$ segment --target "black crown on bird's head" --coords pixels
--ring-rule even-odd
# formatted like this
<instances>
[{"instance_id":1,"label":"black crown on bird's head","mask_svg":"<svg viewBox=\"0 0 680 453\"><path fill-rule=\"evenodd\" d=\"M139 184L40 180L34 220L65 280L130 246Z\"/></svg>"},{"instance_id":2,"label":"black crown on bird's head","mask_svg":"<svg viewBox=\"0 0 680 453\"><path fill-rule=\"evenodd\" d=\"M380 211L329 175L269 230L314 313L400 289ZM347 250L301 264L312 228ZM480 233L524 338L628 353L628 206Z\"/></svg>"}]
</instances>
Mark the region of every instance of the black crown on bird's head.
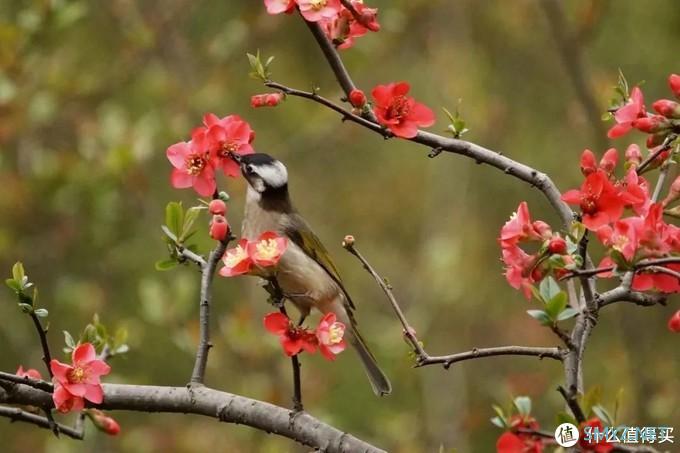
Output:
<instances>
[{"instance_id":1,"label":"black crown on bird's head","mask_svg":"<svg viewBox=\"0 0 680 453\"><path fill-rule=\"evenodd\" d=\"M231 158L240 165L241 172L252 188L260 193L270 190L279 190L287 187L288 179L287 169L283 163L266 153L258 153L243 155L231 153Z\"/></svg>"}]
</instances>

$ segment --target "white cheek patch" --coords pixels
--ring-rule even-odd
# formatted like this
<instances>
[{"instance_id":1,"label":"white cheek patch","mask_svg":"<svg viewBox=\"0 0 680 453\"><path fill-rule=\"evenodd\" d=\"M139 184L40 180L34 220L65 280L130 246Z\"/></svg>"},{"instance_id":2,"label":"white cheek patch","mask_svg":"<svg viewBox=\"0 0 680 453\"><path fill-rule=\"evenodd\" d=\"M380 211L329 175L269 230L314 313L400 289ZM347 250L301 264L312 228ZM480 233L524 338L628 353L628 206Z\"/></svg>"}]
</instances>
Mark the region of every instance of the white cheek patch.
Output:
<instances>
[{"instance_id":1,"label":"white cheek patch","mask_svg":"<svg viewBox=\"0 0 680 453\"><path fill-rule=\"evenodd\" d=\"M287 168L280 162L276 160L273 164L260 167L257 170L258 175L264 180L265 184L271 187L277 188L286 185L288 180Z\"/></svg>"}]
</instances>

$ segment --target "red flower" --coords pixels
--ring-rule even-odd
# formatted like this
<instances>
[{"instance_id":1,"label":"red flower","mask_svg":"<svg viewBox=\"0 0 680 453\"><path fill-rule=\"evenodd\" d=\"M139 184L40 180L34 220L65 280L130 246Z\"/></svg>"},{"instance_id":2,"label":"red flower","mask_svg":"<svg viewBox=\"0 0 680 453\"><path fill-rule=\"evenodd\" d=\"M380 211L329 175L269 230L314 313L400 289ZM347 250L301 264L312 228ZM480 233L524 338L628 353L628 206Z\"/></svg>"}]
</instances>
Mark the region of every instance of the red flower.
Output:
<instances>
[{"instance_id":1,"label":"red flower","mask_svg":"<svg viewBox=\"0 0 680 453\"><path fill-rule=\"evenodd\" d=\"M399 82L386 85L379 85L373 89L372 94L375 101L374 111L380 123L391 131L394 135L404 138L412 138L416 136L418 131L418 127L427 127L433 125L435 121L435 116L431 109L424 105L416 102L412 97L407 96L411 86L405 82Z\"/></svg>"},{"instance_id":2,"label":"red flower","mask_svg":"<svg viewBox=\"0 0 680 453\"><path fill-rule=\"evenodd\" d=\"M529 416L513 415L509 422L511 431L506 432L501 435L498 440L496 446L497 453L542 453L543 449L543 444L541 439L528 433L514 432L513 430L523 429L532 430L538 430L539 426L534 418Z\"/></svg>"},{"instance_id":3,"label":"red flower","mask_svg":"<svg viewBox=\"0 0 680 453\"><path fill-rule=\"evenodd\" d=\"M32 369L24 370L23 366L20 365L15 374L16 375L20 377L26 377L37 380L42 380L42 377L40 372L35 369Z\"/></svg>"},{"instance_id":4,"label":"red flower","mask_svg":"<svg viewBox=\"0 0 680 453\"><path fill-rule=\"evenodd\" d=\"M327 313L321 320L315 332L319 347L320 352L329 360L335 360L335 356L346 349L346 343L344 339L345 327L343 323L336 321L336 315L333 313Z\"/></svg>"},{"instance_id":5,"label":"red flower","mask_svg":"<svg viewBox=\"0 0 680 453\"><path fill-rule=\"evenodd\" d=\"M676 97L680 98L680 75L676 74L671 74L668 79L669 85L672 91Z\"/></svg>"},{"instance_id":6,"label":"red flower","mask_svg":"<svg viewBox=\"0 0 680 453\"><path fill-rule=\"evenodd\" d=\"M115 419L106 415L105 413L99 410L95 409L88 409L87 414L90 418L95 426L100 430L110 435L114 436L120 433L120 426Z\"/></svg>"},{"instance_id":7,"label":"red flower","mask_svg":"<svg viewBox=\"0 0 680 453\"><path fill-rule=\"evenodd\" d=\"M516 211L511 215L510 219L506 222L502 228L499 240L502 247L510 247L515 245L519 242L526 240L541 240L545 238L550 237L552 233L549 226L543 222L532 222L530 216L528 206L526 202L521 202Z\"/></svg>"},{"instance_id":8,"label":"red flower","mask_svg":"<svg viewBox=\"0 0 680 453\"><path fill-rule=\"evenodd\" d=\"M365 94L362 90L358 89L353 89L349 94L348 98L352 106L357 108L361 108L367 103L367 99Z\"/></svg>"},{"instance_id":9,"label":"red flower","mask_svg":"<svg viewBox=\"0 0 680 453\"><path fill-rule=\"evenodd\" d=\"M264 0L265 6L269 14L273 15L283 13L291 13L295 6L295 0Z\"/></svg>"},{"instance_id":10,"label":"red flower","mask_svg":"<svg viewBox=\"0 0 680 453\"><path fill-rule=\"evenodd\" d=\"M72 395L68 390L58 382L54 383L53 401L57 410L62 413L67 413L72 411L79 412L84 409L84 399L81 397Z\"/></svg>"},{"instance_id":11,"label":"red flower","mask_svg":"<svg viewBox=\"0 0 680 453\"><path fill-rule=\"evenodd\" d=\"M55 359L50 362L50 367L56 381L63 389L57 397L56 388L53 396L55 404L58 408L64 405L63 400L61 404L57 403L57 399L64 399L63 390L75 397L83 398L97 404L101 403L103 399L103 392L100 380L101 376L109 374L110 368L105 362L96 358L96 354L94 346L89 343L83 343L74 349L72 356L72 365L62 363ZM74 405L80 403L74 400Z\"/></svg>"},{"instance_id":12,"label":"red flower","mask_svg":"<svg viewBox=\"0 0 680 453\"><path fill-rule=\"evenodd\" d=\"M632 129L632 122L638 118L646 116L646 113L643 95L639 87L634 87L631 92L631 96L627 104L617 110L614 114L614 118L617 124L610 129L607 134L609 138L615 138L623 136Z\"/></svg>"},{"instance_id":13,"label":"red flower","mask_svg":"<svg viewBox=\"0 0 680 453\"><path fill-rule=\"evenodd\" d=\"M612 174L615 169L617 165L618 159L618 151L614 148L609 148L604 154L599 164L599 168L600 168L608 174Z\"/></svg>"},{"instance_id":14,"label":"red flower","mask_svg":"<svg viewBox=\"0 0 680 453\"><path fill-rule=\"evenodd\" d=\"M342 8L342 6L339 0L297 0L297 2L300 12L305 19L310 22L317 22L326 19L332 19L338 16Z\"/></svg>"},{"instance_id":15,"label":"red flower","mask_svg":"<svg viewBox=\"0 0 680 453\"><path fill-rule=\"evenodd\" d=\"M213 199L209 204L208 209L210 213L211 214L216 215L220 215L224 216L226 213L227 207L225 202L219 199Z\"/></svg>"},{"instance_id":16,"label":"red flower","mask_svg":"<svg viewBox=\"0 0 680 453\"><path fill-rule=\"evenodd\" d=\"M580 424L581 435L579 437L579 445L588 452L601 453L608 453L615 447L604 439L604 427L601 421L597 418L592 418ZM591 442L587 441L585 435L585 427L588 427L591 434ZM598 438L598 433L603 440L592 442Z\"/></svg>"},{"instance_id":17,"label":"red flower","mask_svg":"<svg viewBox=\"0 0 680 453\"><path fill-rule=\"evenodd\" d=\"M214 215L210 224L209 234L212 239L219 241L224 241L227 237L229 230L229 225L225 217L221 215Z\"/></svg>"},{"instance_id":18,"label":"red flower","mask_svg":"<svg viewBox=\"0 0 680 453\"><path fill-rule=\"evenodd\" d=\"M207 144L212 154L216 169L221 167L225 175L235 177L240 174L240 169L238 164L231 158L230 153L234 153L242 155L255 153L250 143L254 140L254 134L249 124L236 115L230 115L220 119L212 113L208 113L204 117L205 132Z\"/></svg>"},{"instance_id":19,"label":"red flower","mask_svg":"<svg viewBox=\"0 0 680 453\"><path fill-rule=\"evenodd\" d=\"M521 289L526 299L530 301L532 293L531 289L534 283L541 279L535 277L541 277L535 272L535 268L537 261L537 256L533 255L529 255L517 246L502 248L502 257L503 261L506 265L505 275L506 279L511 286L516 289Z\"/></svg>"},{"instance_id":20,"label":"red flower","mask_svg":"<svg viewBox=\"0 0 680 453\"><path fill-rule=\"evenodd\" d=\"M668 328L671 332L680 333L680 310L679 310L669 319L668 324Z\"/></svg>"},{"instance_id":21,"label":"red flower","mask_svg":"<svg viewBox=\"0 0 680 453\"><path fill-rule=\"evenodd\" d=\"M256 241L252 241L247 244L247 252L249 256L256 265L263 267L268 267L276 265L287 249L288 243L286 238L278 236L275 232L267 231L262 234Z\"/></svg>"},{"instance_id":22,"label":"red flower","mask_svg":"<svg viewBox=\"0 0 680 453\"><path fill-rule=\"evenodd\" d=\"M598 238L605 246L613 249L621 253L628 262L632 262L639 245L638 236L639 225L641 222L639 218L628 218L616 221L613 227L608 225L603 226L596 231Z\"/></svg>"},{"instance_id":23,"label":"red flower","mask_svg":"<svg viewBox=\"0 0 680 453\"><path fill-rule=\"evenodd\" d=\"M202 196L210 196L216 191L216 183L214 175L214 169L210 160L209 154L204 146L205 143L202 131L199 130L194 132L191 142L180 142L170 146L166 152L167 157L174 168L171 174L171 183L174 188L184 188L193 187L196 192Z\"/></svg>"},{"instance_id":24,"label":"red flower","mask_svg":"<svg viewBox=\"0 0 680 453\"><path fill-rule=\"evenodd\" d=\"M248 245L247 239L241 239L236 247L226 250L226 251L223 257L224 267L220 269L219 274L225 277L231 277L248 273L251 270L253 262L246 250Z\"/></svg>"},{"instance_id":25,"label":"red flower","mask_svg":"<svg viewBox=\"0 0 680 453\"><path fill-rule=\"evenodd\" d=\"M285 99L285 95L282 93L266 93L255 95L251 97L251 105L253 108L266 107L274 107L280 104Z\"/></svg>"},{"instance_id":26,"label":"red flower","mask_svg":"<svg viewBox=\"0 0 680 453\"><path fill-rule=\"evenodd\" d=\"M317 339L315 335L306 328L299 326L294 326L288 317L282 313L275 312L268 314L264 317L264 326L266 330L278 336L282 347L286 355L293 356L304 350L309 353L315 353L317 345Z\"/></svg>"},{"instance_id":27,"label":"red flower","mask_svg":"<svg viewBox=\"0 0 680 453\"><path fill-rule=\"evenodd\" d=\"M580 205L583 216L582 222L589 230L596 230L602 226L615 221L621 217L625 205L625 201L621 197L602 170L599 170L587 176L580 190L570 190L562 195L562 200L569 204L576 205Z\"/></svg>"}]
</instances>

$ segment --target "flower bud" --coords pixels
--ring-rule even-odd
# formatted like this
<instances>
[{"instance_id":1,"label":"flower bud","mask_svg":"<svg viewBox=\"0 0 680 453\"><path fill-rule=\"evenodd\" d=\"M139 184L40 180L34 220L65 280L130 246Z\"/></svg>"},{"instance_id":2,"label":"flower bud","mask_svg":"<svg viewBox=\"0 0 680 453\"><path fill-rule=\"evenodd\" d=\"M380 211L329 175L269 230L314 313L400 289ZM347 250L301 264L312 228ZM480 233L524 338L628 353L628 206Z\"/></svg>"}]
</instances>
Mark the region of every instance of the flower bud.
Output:
<instances>
[{"instance_id":1,"label":"flower bud","mask_svg":"<svg viewBox=\"0 0 680 453\"><path fill-rule=\"evenodd\" d=\"M266 93L264 94L255 95L251 97L251 106L255 108L264 107L274 107L278 105L285 99L285 95L282 93Z\"/></svg>"},{"instance_id":2,"label":"flower bud","mask_svg":"<svg viewBox=\"0 0 680 453\"><path fill-rule=\"evenodd\" d=\"M342 244L344 248L351 247L354 245L355 241L355 240L354 236L350 235L346 235L344 238L344 239Z\"/></svg>"},{"instance_id":3,"label":"flower bud","mask_svg":"<svg viewBox=\"0 0 680 453\"><path fill-rule=\"evenodd\" d=\"M679 310L669 319L668 323L668 327L671 332L680 333L680 310Z\"/></svg>"},{"instance_id":4,"label":"flower bud","mask_svg":"<svg viewBox=\"0 0 680 453\"><path fill-rule=\"evenodd\" d=\"M626 170L639 166L642 161L641 151L638 145L632 144L628 146L625 152L626 166Z\"/></svg>"},{"instance_id":5,"label":"flower bud","mask_svg":"<svg viewBox=\"0 0 680 453\"><path fill-rule=\"evenodd\" d=\"M209 233L211 238L218 241L224 241L227 237L229 230L229 225L225 217L221 215L214 215L210 225L210 229Z\"/></svg>"},{"instance_id":6,"label":"flower bud","mask_svg":"<svg viewBox=\"0 0 680 453\"><path fill-rule=\"evenodd\" d=\"M381 27L377 20L377 9L365 9L361 14L361 24L373 32L378 32Z\"/></svg>"},{"instance_id":7,"label":"flower bud","mask_svg":"<svg viewBox=\"0 0 680 453\"><path fill-rule=\"evenodd\" d=\"M359 89L353 89L349 94L348 98L352 106L358 108L362 108L367 103L367 99L363 91Z\"/></svg>"},{"instance_id":8,"label":"flower bud","mask_svg":"<svg viewBox=\"0 0 680 453\"><path fill-rule=\"evenodd\" d=\"M662 99L655 101L652 105L653 109L658 113L663 116L667 118L671 118L675 119L680 118L680 103L670 100Z\"/></svg>"},{"instance_id":9,"label":"flower bud","mask_svg":"<svg viewBox=\"0 0 680 453\"><path fill-rule=\"evenodd\" d=\"M565 240L559 236L554 236L550 241L548 245L548 250L553 254L558 254L562 255L567 253L567 244Z\"/></svg>"},{"instance_id":10,"label":"flower bud","mask_svg":"<svg viewBox=\"0 0 680 453\"><path fill-rule=\"evenodd\" d=\"M680 75L676 74L671 74L669 77L669 85L673 93L676 97L680 98Z\"/></svg>"},{"instance_id":11,"label":"flower bud","mask_svg":"<svg viewBox=\"0 0 680 453\"><path fill-rule=\"evenodd\" d=\"M227 208L225 202L220 199L213 199L209 204L209 210L210 214L215 215L224 216L226 213Z\"/></svg>"},{"instance_id":12,"label":"flower bud","mask_svg":"<svg viewBox=\"0 0 680 453\"><path fill-rule=\"evenodd\" d=\"M549 238L552 234L551 227L546 222L539 220L532 222L532 226L537 235L541 238Z\"/></svg>"},{"instance_id":13,"label":"flower bud","mask_svg":"<svg viewBox=\"0 0 680 453\"><path fill-rule=\"evenodd\" d=\"M639 118L633 121L632 124L633 127L643 132L648 133L656 133L661 131L667 128L669 124L666 118L657 114L652 116Z\"/></svg>"},{"instance_id":14,"label":"flower bud","mask_svg":"<svg viewBox=\"0 0 680 453\"><path fill-rule=\"evenodd\" d=\"M618 153L615 148L611 148L606 151L601 160L599 165L602 170L604 170L607 174L611 174L615 169L618 161Z\"/></svg>"},{"instance_id":15,"label":"flower bud","mask_svg":"<svg viewBox=\"0 0 680 453\"><path fill-rule=\"evenodd\" d=\"M587 177L589 174L594 173L597 169L595 156L591 150L585 149L582 154L580 162L580 166L582 174Z\"/></svg>"},{"instance_id":16,"label":"flower bud","mask_svg":"<svg viewBox=\"0 0 680 453\"><path fill-rule=\"evenodd\" d=\"M114 436L120 433L120 425L113 418L108 416L103 412L99 410L95 409L89 409L85 412L89 417L95 426L100 430L110 435Z\"/></svg>"},{"instance_id":17,"label":"flower bud","mask_svg":"<svg viewBox=\"0 0 680 453\"><path fill-rule=\"evenodd\" d=\"M667 195L662 202L662 206L666 206L673 201L680 197L680 176L678 176L673 182L670 187Z\"/></svg>"}]
</instances>

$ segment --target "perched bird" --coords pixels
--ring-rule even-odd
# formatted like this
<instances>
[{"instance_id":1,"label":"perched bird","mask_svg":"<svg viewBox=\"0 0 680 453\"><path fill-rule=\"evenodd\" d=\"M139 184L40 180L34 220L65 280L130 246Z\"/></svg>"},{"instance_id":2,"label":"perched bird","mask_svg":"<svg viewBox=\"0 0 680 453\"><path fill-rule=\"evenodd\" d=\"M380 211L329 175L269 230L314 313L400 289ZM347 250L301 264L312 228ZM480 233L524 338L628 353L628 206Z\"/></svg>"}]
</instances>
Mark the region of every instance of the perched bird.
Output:
<instances>
[{"instance_id":1,"label":"perched bird","mask_svg":"<svg viewBox=\"0 0 680 453\"><path fill-rule=\"evenodd\" d=\"M304 319L314 307L323 313L333 312L348 327L346 332L348 340L357 352L363 364L375 394L380 396L391 393L391 384L377 364L375 358L357 329L357 325L353 313L355 307L343 284L338 272L326 249L305 220L292 205L288 189L288 173L283 163L264 153L245 155L232 154L232 158L239 163L241 171L248 183L244 218L242 226L242 237L253 240L266 231L273 231L289 240L288 248L279 261L275 277L278 285L287 299L297 307Z\"/></svg>"}]
</instances>

